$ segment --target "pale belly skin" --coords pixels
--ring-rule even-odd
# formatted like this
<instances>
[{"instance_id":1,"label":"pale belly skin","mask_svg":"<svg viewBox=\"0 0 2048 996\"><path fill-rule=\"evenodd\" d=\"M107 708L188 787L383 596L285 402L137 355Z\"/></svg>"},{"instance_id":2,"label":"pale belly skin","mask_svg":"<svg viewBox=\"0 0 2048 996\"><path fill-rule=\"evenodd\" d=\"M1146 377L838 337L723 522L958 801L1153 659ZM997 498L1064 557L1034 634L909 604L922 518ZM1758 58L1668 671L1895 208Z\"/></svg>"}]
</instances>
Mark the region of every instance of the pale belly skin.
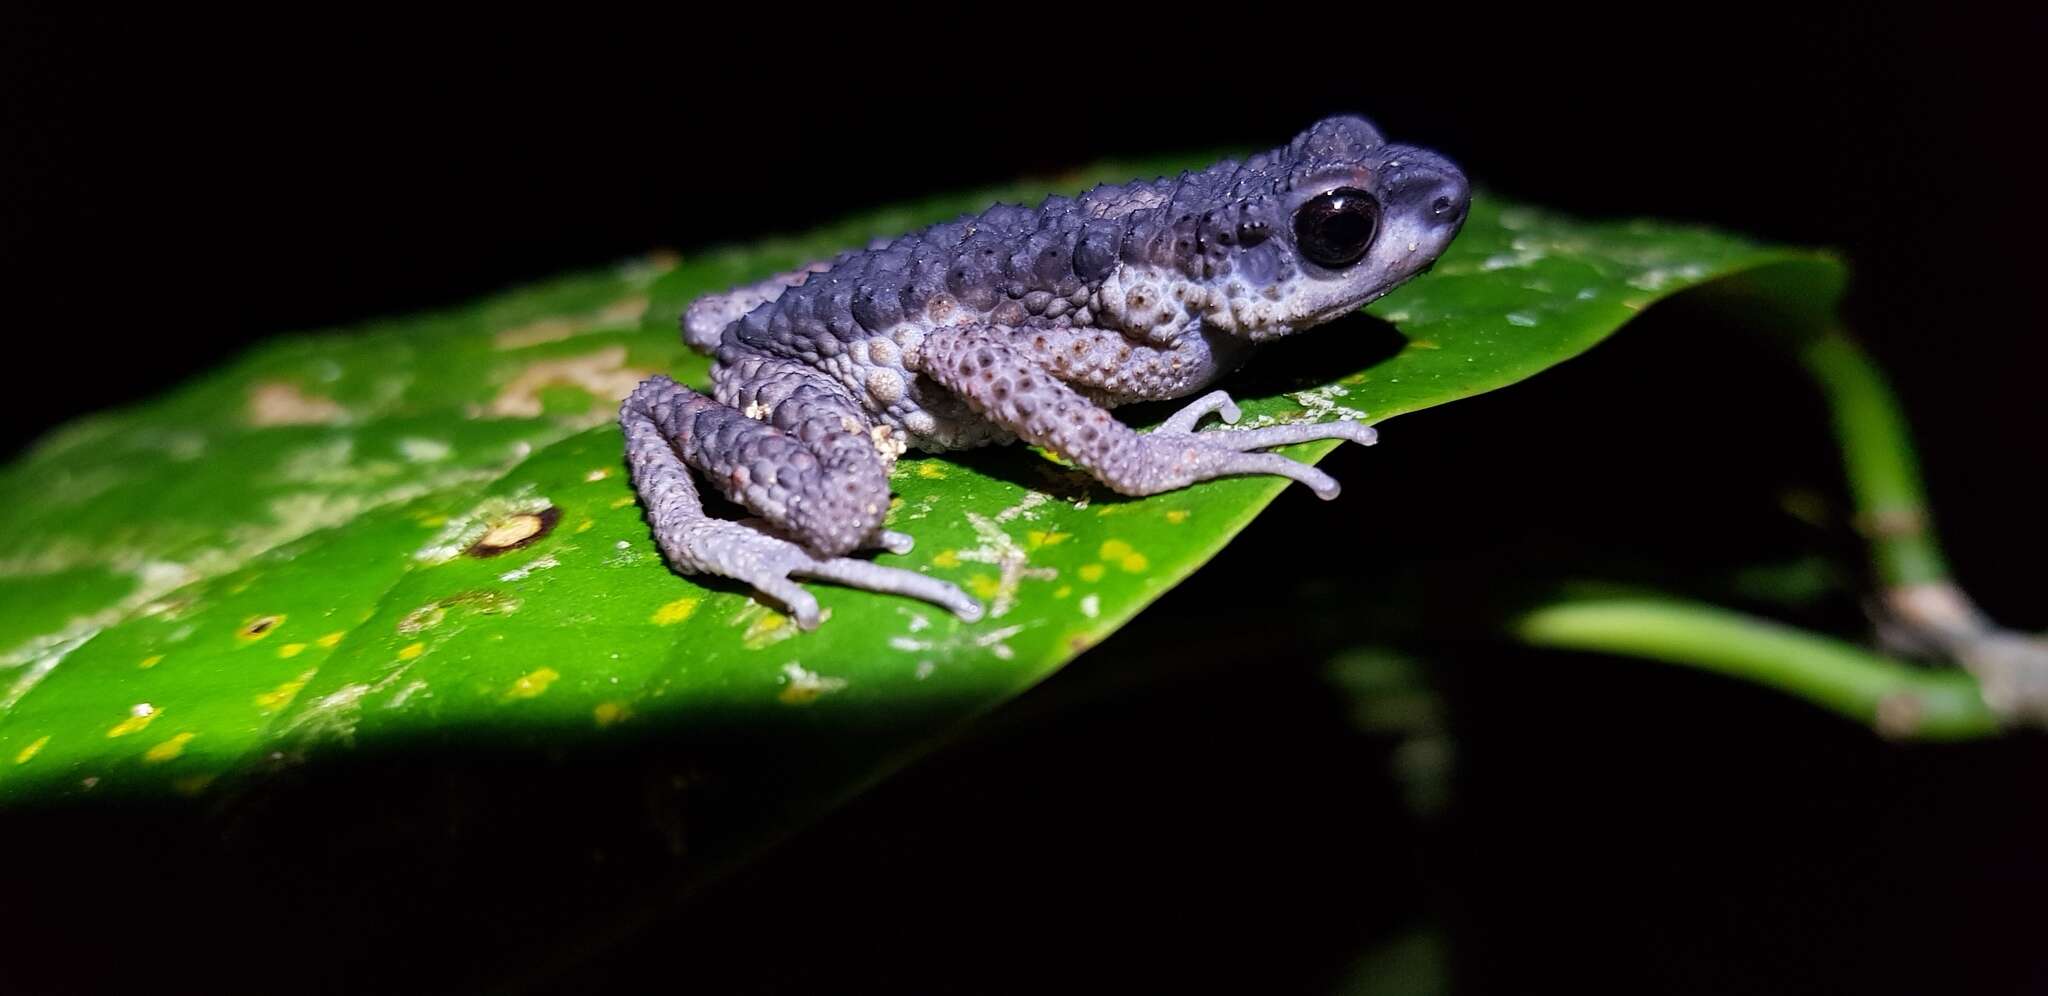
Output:
<instances>
[{"instance_id":1,"label":"pale belly skin","mask_svg":"<svg viewBox=\"0 0 2048 996\"><path fill-rule=\"evenodd\" d=\"M812 578L934 602L970 621L981 617L980 603L945 581L847 555L866 548L907 552L912 538L884 529L890 468L907 448L942 451L1024 440L1050 449L1122 494L1150 495L1223 475L1274 474L1301 481L1325 499L1337 496L1338 484L1317 469L1262 450L1317 438L1372 443L1374 431L1358 421L1195 432L1210 412L1235 423L1237 409L1221 390L1204 394L1155 430L1139 434L1110 415L1117 404L1195 396L1242 361L1255 345L1347 314L1429 267L1460 230L1469 200L1468 182L1454 165L1428 150L1388 144L1361 118L1321 120L1283 148L1177 177L1098 187L1078 198L1051 197L1036 207L1002 205L691 304L681 321L686 342L713 357L711 397L657 375L641 384L621 407L627 459L658 544L676 570L736 578L786 606L800 627L819 624L818 603L793 577ZM692 471L758 518L732 522L705 514Z\"/></svg>"}]
</instances>

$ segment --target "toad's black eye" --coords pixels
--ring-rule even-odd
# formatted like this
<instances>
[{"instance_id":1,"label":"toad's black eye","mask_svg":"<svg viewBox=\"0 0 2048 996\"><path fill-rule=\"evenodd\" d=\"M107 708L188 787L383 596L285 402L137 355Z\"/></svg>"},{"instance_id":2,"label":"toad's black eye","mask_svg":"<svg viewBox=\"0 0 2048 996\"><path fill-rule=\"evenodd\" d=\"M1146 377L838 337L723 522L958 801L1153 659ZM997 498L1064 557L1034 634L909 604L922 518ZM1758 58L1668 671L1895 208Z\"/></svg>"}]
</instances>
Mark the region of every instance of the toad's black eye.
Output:
<instances>
[{"instance_id":1,"label":"toad's black eye","mask_svg":"<svg viewBox=\"0 0 2048 996\"><path fill-rule=\"evenodd\" d=\"M1326 192L1309 201L1297 211L1294 221L1296 240L1303 255L1312 262L1329 269L1339 269L1351 266L1362 258L1373 241L1379 221L1379 207L1370 195L1361 190L1345 187Z\"/></svg>"}]
</instances>

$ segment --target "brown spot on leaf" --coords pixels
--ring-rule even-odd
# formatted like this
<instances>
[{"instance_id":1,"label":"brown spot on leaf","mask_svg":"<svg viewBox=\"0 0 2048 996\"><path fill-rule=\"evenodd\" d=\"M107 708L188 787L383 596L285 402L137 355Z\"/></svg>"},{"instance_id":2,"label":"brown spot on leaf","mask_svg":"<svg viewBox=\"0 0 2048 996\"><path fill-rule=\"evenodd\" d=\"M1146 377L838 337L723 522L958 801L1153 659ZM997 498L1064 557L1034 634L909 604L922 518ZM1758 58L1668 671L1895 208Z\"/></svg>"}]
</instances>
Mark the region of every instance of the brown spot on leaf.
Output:
<instances>
[{"instance_id":1,"label":"brown spot on leaf","mask_svg":"<svg viewBox=\"0 0 2048 996\"><path fill-rule=\"evenodd\" d=\"M483 536L465 552L469 556L481 558L491 557L530 545L547 535L561 519L561 511L551 505L537 513L521 513L492 524Z\"/></svg>"},{"instance_id":2,"label":"brown spot on leaf","mask_svg":"<svg viewBox=\"0 0 2048 996\"><path fill-rule=\"evenodd\" d=\"M544 388L562 386L580 388L594 395L603 406L615 407L651 372L626 367L627 349L623 346L615 346L582 356L540 361L530 364L507 382L488 406L487 413L495 417L539 417L543 410L540 394Z\"/></svg>"},{"instance_id":3,"label":"brown spot on leaf","mask_svg":"<svg viewBox=\"0 0 2048 996\"><path fill-rule=\"evenodd\" d=\"M244 640L252 640L259 639L276 629L286 618L281 614L271 614L254 617L246 621L237 631L237 637Z\"/></svg>"},{"instance_id":4,"label":"brown spot on leaf","mask_svg":"<svg viewBox=\"0 0 2048 996\"><path fill-rule=\"evenodd\" d=\"M259 427L291 425L333 425L345 422L347 411L332 399L306 393L296 384L286 381L264 381L251 385L245 411L245 418L249 424Z\"/></svg>"}]
</instances>

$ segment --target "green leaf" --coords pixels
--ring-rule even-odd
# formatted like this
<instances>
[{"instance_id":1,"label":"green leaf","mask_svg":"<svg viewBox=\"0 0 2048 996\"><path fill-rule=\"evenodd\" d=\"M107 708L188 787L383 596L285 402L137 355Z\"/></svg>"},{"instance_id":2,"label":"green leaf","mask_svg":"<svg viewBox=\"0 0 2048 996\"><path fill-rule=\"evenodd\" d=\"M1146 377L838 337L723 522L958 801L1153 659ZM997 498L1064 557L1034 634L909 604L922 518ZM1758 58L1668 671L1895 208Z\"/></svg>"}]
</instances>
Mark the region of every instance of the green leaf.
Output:
<instances>
[{"instance_id":1,"label":"green leaf","mask_svg":"<svg viewBox=\"0 0 2048 996\"><path fill-rule=\"evenodd\" d=\"M988 618L972 626L921 603L816 585L829 618L808 634L736 585L678 577L662 565L623 472L614 406L638 378L660 371L703 383L706 364L679 344L674 318L689 298L984 203L1047 190L1023 186L878 213L806 236L622 266L430 314L276 341L154 402L73 423L0 475L0 799L202 791L372 749L421 750L422 739L502 745L603 743L665 731L824 741L830 748L773 792L764 819L793 820L866 783L958 723L1023 691L1096 642L1206 561L1283 488L1275 479L1228 479L1140 501L1116 498L1079 473L1022 448L900 462L891 525L918 538L914 554L881 559L955 580L990 603ZM1381 420L1508 385L1588 349L1656 299L1733 274L1775 269L1780 293L1832 296L1840 278L1832 259L1697 229L1642 223L1585 224L1482 197L1459 241L1432 272L1355 317L1275 347L1230 381L1250 424L1359 415ZM1055 185L1063 190L1181 163L1097 168ZM1345 500L1377 506L1373 482L1356 481ZM1290 448L1311 461L1329 444Z\"/></svg>"}]
</instances>

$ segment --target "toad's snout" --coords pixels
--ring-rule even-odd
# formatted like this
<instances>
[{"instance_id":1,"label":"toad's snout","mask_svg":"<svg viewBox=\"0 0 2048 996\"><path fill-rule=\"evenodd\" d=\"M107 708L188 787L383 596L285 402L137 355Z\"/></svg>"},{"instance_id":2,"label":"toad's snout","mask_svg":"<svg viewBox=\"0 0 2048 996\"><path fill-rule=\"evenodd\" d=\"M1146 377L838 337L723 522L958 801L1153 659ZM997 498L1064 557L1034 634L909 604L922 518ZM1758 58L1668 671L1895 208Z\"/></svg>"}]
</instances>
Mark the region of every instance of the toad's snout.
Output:
<instances>
[{"instance_id":1,"label":"toad's snout","mask_svg":"<svg viewBox=\"0 0 2048 996\"><path fill-rule=\"evenodd\" d=\"M1422 149L1403 148L1392 151L1382 166L1382 188L1389 210L1414 219L1446 242L1460 229L1466 217L1471 197L1470 185L1462 171L1442 156Z\"/></svg>"}]
</instances>

